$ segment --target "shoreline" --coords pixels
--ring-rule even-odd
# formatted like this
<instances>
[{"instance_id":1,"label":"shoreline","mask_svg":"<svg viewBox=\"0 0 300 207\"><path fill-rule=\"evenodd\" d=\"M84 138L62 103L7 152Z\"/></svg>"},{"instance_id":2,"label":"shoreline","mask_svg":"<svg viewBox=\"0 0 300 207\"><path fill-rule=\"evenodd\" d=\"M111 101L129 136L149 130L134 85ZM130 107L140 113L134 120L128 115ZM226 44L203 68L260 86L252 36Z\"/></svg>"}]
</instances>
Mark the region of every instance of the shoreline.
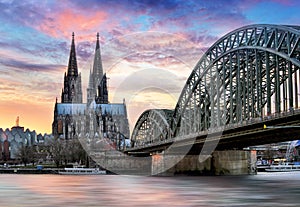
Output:
<instances>
[{"instance_id":1,"label":"shoreline","mask_svg":"<svg viewBox=\"0 0 300 207\"><path fill-rule=\"evenodd\" d=\"M62 168L55 168L43 169L39 170L35 168L8 168L6 169L0 169L0 174L58 174L58 171L62 170Z\"/></svg>"}]
</instances>

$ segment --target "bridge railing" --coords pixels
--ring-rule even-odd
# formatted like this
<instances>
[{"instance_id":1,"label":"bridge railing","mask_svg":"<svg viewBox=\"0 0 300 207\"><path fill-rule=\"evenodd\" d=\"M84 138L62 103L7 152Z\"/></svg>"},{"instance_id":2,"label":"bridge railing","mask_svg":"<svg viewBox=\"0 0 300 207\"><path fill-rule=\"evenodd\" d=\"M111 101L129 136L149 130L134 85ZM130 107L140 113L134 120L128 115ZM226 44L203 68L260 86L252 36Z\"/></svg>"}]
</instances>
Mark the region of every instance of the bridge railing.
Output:
<instances>
[{"instance_id":1,"label":"bridge railing","mask_svg":"<svg viewBox=\"0 0 300 207\"><path fill-rule=\"evenodd\" d=\"M235 128L242 127L253 124L262 123L265 121L275 120L276 119L291 116L295 114L300 114L300 109L290 109L290 111L287 111L279 113L274 113L267 115L263 116L265 117L260 117L254 118L237 123L229 124L225 126L225 129L231 129Z\"/></svg>"}]
</instances>

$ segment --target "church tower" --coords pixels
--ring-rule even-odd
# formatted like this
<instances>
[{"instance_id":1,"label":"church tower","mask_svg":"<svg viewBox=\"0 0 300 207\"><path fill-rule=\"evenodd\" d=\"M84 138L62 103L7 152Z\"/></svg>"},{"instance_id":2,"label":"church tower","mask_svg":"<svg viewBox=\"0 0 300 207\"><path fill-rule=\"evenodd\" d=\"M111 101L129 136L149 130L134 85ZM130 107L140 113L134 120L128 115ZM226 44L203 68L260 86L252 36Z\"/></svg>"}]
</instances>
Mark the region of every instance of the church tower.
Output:
<instances>
[{"instance_id":1,"label":"church tower","mask_svg":"<svg viewBox=\"0 0 300 207\"><path fill-rule=\"evenodd\" d=\"M98 85L98 92L96 97L95 99L97 100L95 100L97 104L108 104L108 95L107 82L107 78L105 73L102 78L102 79Z\"/></svg>"},{"instance_id":2,"label":"church tower","mask_svg":"<svg viewBox=\"0 0 300 207\"><path fill-rule=\"evenodd\" d=\"M87 90L87 103L89 106L91 102L95 100L95 98L97 95L97 90L99 85L103 78L103 71L101 55L99 39L99 33L97 33L97 37L96 44L94 60L93 64L93 68L91 72L90 71L89 84Z\"/></svg>"},{"instance_id":3,"label":"church tower","mask_svg":"<svg viewBox=\"0 0 300 207\"><path fill-rule=\"evenodd\" d=\"M67 73L64 74L64 87L62 90L61 99L61 103L82 103L82 98L81 77L81 73L78 74L78 70L76 56L75 46L74 33L72 33L72 40L70 53L68 66Z\"/></svg>"}]
</instances>

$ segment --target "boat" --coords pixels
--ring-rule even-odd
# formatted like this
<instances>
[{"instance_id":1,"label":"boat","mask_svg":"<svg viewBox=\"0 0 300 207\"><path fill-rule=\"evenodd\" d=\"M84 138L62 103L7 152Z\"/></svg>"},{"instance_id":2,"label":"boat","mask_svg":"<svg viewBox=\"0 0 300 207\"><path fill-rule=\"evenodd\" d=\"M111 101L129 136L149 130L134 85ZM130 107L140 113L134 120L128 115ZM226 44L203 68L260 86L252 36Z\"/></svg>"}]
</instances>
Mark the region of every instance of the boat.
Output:
<instances>
[{"instance_id":1,"label":"boat","mask_svg":"<svg viewBox=\"0 0 300 207\"><path fill-rule=\"evenodd\" d=\"M283 172L300 171L300 162L298 161L293 160L293 158L295 155L295 148L300 145L299 140L293 140L295 141L291 141L287 147L285 158L280 158L274 159L273 163L267 168L265 168L265 171L270 172Z\"/></svg>"},{"instance_id":2,"label":"boat","mask_svg":"<svg viewBox=\"0 0 300 207\"><path fill-rule=\"evenodd\" d=\"M98 168L86 168L78 167L74 167L72 168L64 168L64 170L63 171L59 171L58 173L64 175L101 175L106 174L106 171L105 170L101 170Z\"/></svg>"},{"instance_id":3,"label":"boat","mask_svg":"<svg viewBox=\"0 0 300 207\"><path fill-rule=\"evenodd\" d=\"M298 165L290 164L280 164L278 165L270 165L270 167L265 169L265 171L270 172L287 172L296 171L300 171L300 165L296 164Z\"/></svg>"},{"instance_id":4,"label":"boat","mask_svg":"<svg viewBox=\"0 0 300 207\"><path fill-rule=\"evenodd\" d=\"M258 160L256 163L258 173L259 172L264 172L265 170L266 169L270 167L270 165L267 160Z\"/></svg>"}]
</instances>

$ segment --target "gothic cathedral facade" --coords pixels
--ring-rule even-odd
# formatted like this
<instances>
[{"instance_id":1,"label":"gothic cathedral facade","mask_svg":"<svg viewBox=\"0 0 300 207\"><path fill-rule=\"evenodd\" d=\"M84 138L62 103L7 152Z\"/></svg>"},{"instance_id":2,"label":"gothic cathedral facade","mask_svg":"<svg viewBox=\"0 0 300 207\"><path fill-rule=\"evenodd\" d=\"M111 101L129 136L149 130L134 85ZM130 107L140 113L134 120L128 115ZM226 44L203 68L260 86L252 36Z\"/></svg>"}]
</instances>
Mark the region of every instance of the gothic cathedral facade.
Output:
<instances>
[{"instance_id":1,"label":"gothic cathedral facade","mask_svg":"<svg viewBox=\"0 0 300 207\"><path fill-rule=\"evenodd\" d=\"M107 138L116 143L121 137L125 142L125 138L129 138L129 126L127 116L127 111L125 101L122 103L109 103L108 98L107 78L105 73L103 71L99 40L99 32L97 35L96 46L94 58L93 67L90 73L87 91L87 102L83 103L82 87L81 80L81 73L79 73L77 64L75 42L74 33L73 33L70 53L67 71L64 75L64 82L61 97L61 103L58 103L57 98L54 109L54 117L52 125L52 133L55 138L67 140L83 137L90 139L99 138Z\"/></svg>"}]
</instances>

